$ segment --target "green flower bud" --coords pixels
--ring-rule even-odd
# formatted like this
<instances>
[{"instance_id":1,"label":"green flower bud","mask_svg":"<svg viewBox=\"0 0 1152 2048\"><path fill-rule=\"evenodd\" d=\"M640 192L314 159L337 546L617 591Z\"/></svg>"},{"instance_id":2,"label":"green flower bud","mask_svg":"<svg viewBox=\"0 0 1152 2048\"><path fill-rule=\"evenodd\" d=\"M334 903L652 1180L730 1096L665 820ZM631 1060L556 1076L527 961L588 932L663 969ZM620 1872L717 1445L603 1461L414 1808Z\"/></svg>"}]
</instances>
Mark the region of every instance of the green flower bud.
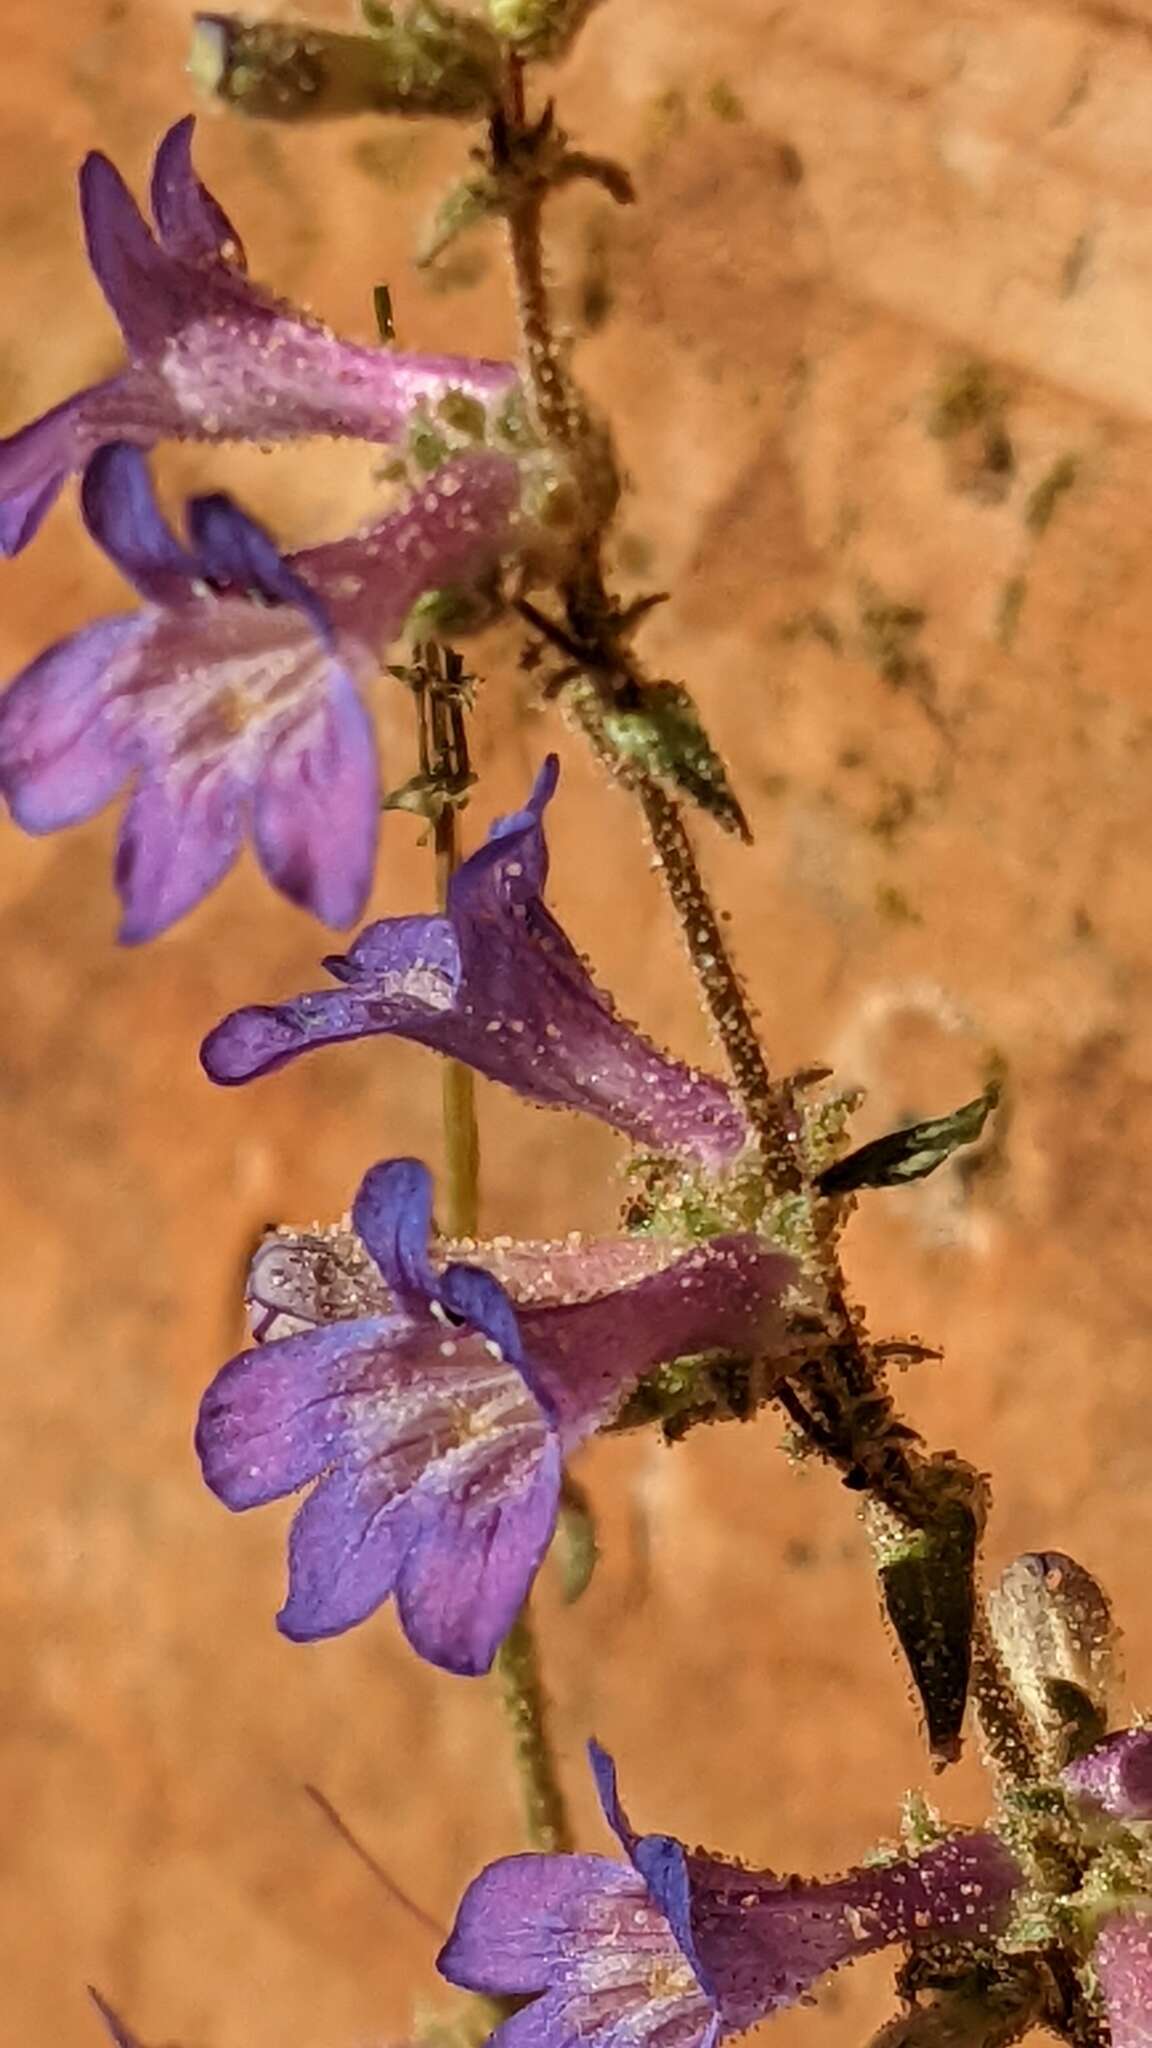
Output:
<instances>
[{"instance_id":1,"label":"green flower bud","mask_svg":"<svg viewBox=\"0 0 1152 2048\"><path fill-rule=\"evenodd\" d=\"M989 1599L989 1619L1000 1656L1035 1725L1046 1759L1057 1770L1098 1742L1107 1730L1109 1693L1114 1674L1117 1636L1107 1595L1087 1571L1064 1553L1027 1553L1008 1567Z\"/></svg>"},{"instance_id":2,"label":"green flower bud","mask_svg":"<svg viewBox=\"0 0 1152 2048\"><path fill-rule=\"evenodd\" d=\"M598 0L488 0L489 17L497 34L522 54L534 57L557 58L569 48Z\"/></svg>"},{"instance_id":3,"label":"green flower bud","mask_svg":"<svg viewBox=\"0 0 1152 2048\"><path fill-rule=\"evenodd\" d=\"M370 111L463 118L485 113L499 98L501 47L484 24L426 0L411 6L379 11L375 34L355 35L269 20L250 22L239 16L205 13L196 17L188 70L202 90L252 117L284 121L336 119Z\"/></svg>"}]
</instances>

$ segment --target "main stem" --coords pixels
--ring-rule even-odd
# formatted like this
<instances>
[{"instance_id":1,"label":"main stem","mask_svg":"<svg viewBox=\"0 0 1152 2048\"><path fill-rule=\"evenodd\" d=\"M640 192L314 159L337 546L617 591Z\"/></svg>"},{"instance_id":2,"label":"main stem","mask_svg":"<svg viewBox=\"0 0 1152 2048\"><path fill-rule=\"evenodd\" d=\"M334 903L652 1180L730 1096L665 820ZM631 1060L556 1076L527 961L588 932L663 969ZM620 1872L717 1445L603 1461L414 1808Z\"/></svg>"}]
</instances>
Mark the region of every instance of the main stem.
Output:
<instances>
[{"instance_id":1,"label":"main stem","mask_svg":"<svg viewBox=\"0 0 1152 2048\"><path fill-rule=\"evenodd\" d=\"M786 1092L775 1085L771 1079L740 979L726 945L720 923L705 885L678 805L656 781L641 776L635 783L656 859L679 923L700 990L726 1054L740 1099L760 1142L773 1188L778 1193L800 1193L804 1185L803 1163L799 1151L799 1133Z\"/></svg>"},{"instance_id":2,"label":"main stem","mask_svg":"<svg viewBox=\"0 0 1152 2048\"><path fill-rule=\"evenodd\" d=\"M442 1066L441 1088L445 1173L443 1216L447 1234L454 1239L477 1237L479 1228L479 1134L476 1114L473 1070L455 1059L446 1058ZM447 908L448 885L459 860L457 813L453 804L445 804L436 820L434 830L438 901L442 911Z\"/></svg>"},{"instance_id":3,"label":"main stem","mask_svg":"<svg viewBox=\"0 0 1152 2048\"><path fill-rule=\"evenodd\" d=\"M793 1419L811 1443L840 1468L848 1484L866 1490L914 1530L932 1527L939 1510L933 1475L911 1432L902 1426L858 1318L850 1309L836 1244L835 1219L812 1189L790 1091L772 1082L749 1007L676 802L654 778L617 759L598 708L617 696L642 697L647 683L621 628L621 614L606 588L602 559L603 533L616 498L609 488L602 517L594 500L585 533L559 589L566 625L554 635L570 659L569 675L582 674L593 690L576 695L575 713L601 760L640 800L659 868L679 923L704 1003L727 1055L738 1094L760 1146L774 1193L807 1198L825 1294L825 1346L788 1388ZM542 190L527 179L508 207L509 240L519 308L530 410L540 438L578 456L589 416L555 336L545 276L542 242ZM509 59L501 120L511 134L527 133L523 66ZM599 447L599 461L612 463L610 442Z\"/></svg>"},{"instance_id":4,"label":"main stem","mask_svg":"<svg viewBox=\"0 0 1152 2048\"><path fill-rule=\"evenodd\" d=\"M621 766L592 703L584 702L576 712L595 750L610 770L636 791L705 1001L730 1063L741 1102L760 1141L772 1183L779 1192L800 1192L804 1180L790 1104L769 1075L744 993L698 867L678 806L652 778ZM591 432L588 411L556 339L545 278L542 239L543 192L528 181L508 205L508 229L530 403L538 435L551 445L580 453ZM580 621L580 639L594 638L588 649L601 688L644 686L639 669L608 630L613 610L603 579L599 534L594 527L585 536L563 591L569 617ZM523 131L526 118L522 62L514 56L508 60L504 115L513 132ZM593 468L601 474L611 458L607 442L598 435ZM606 516L616 499L616 478L611 476L602 497ZM600 494L590 485L589 502L600 502Z\"/></svg>"}]
</instances>

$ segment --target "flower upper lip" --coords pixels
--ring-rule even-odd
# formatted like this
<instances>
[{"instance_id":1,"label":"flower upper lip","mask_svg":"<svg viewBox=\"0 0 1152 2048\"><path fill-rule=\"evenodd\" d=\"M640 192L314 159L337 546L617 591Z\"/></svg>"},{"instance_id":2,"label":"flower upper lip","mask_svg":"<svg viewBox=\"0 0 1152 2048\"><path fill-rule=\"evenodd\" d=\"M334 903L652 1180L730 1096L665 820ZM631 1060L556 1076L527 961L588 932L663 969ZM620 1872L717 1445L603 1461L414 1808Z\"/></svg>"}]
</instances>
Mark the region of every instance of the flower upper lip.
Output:
<instances>
[{"instance_id":1,"label":"flower upper lip","mask_svg":"<svg viewBox=\"0 0 1152 2048\"><path fill-rule=\"evenodd\" d=\"M120 373L78 393L0 443L0 552L14 554L29 542L68 476L82 469L99 447L119 439L145 448L170 437L267 442L316 435L390 443L402 438L414 408L460 390L486 407L503 401L518 383L514 365L487 360L405 352L341 341L311 315L274 297L247 278L239 236L191 166L193 118L187 117L170 128L157 150L152 180L153 231L114 165L98 151L87 157L80 174L81 207L90 264L125 338L127 361Z\"/></svg>"}]
</instances>

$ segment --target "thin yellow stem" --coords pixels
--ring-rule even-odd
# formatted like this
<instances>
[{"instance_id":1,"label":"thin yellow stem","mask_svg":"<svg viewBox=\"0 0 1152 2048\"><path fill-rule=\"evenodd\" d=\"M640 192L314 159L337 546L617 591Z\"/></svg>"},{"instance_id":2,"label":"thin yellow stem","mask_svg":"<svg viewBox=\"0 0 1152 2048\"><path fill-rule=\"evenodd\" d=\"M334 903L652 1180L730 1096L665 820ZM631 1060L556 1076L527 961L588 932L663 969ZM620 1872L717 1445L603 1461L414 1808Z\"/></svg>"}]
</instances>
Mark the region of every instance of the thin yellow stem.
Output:
<instances>
[{"instance_id":1,"label":"thin yellow stem","mask_svg":"<svg viewBox=\"0 0 1152 2048\"><path fill-rule=\"evenodd\" d=\"M542 1678L534 1629L526 1603L497 1656L497 1670L505 1713L512 1735L515 1759L521 1784L522 1808L528 1840L533 1848L548 1853L570 1852L575 1845L549 1730L549 1708Z\"/></svg>"},{"instance_id":2,"label":"thin yellow stem","mask_svg":"<svg viewBox=\"0 0 1152 2048\"><path fill-rule=\"evenodd\" d=\"M479 1228L479 1134L476 1112L473 1070L455 1059L448 1058L443 1062L441 1084L445 1179L442 1212L443 1225L449 1238L476 1238ZM456 807L445 803L434 827L438 899L441 910L446 909L449 884L459 859Z\"/></svg>"}]
</instances>

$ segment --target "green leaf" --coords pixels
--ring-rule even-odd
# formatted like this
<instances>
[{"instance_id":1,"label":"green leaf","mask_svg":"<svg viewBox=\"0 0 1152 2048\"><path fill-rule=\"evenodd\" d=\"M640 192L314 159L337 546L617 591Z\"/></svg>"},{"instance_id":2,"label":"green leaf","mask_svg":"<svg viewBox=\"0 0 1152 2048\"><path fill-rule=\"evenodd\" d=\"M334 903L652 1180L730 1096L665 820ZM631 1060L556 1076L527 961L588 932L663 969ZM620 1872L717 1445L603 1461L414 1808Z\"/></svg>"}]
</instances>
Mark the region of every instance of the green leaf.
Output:
<instances>
[{"instance_id":1,"label":"green leaf","mask_svg":"<svg viewBox=\"0 0 1152 2048\"><path fill-rule=\"evenodd\" d=\"M955 1151L979 1140L988 1118L1000 1099L1000 1085L991 1082L981 1095L944 1117L928 1120L891 1132L836 1161L819 1175L816 1184L822 1195L842 1195L859 1188L895 1186L926 1177L948 1160Z\"/></svg>"},{"instance_id":2,"label":"green leaf","mask_svg":"<svg viewBox=\"0 0 1152 2048\"><path fill-rule=\"evenodd\" d=\"M917 1529L897 1521L886 1510L870 1507L864 1514L876 1559L885 1608L906 1660L923 1711L930 1752L939 1763L954 1762L960 1754L960 1739L969 1689L976 1596L975 1575L979 1535L979 1517L975 1500L966 1497L960 1470L952 1476L942 1471L940 1492L923 1524Z\"/></svg>"},{"instance_id":3,"label":"green leaf","mask_svg":"<svg viewBox=\"0 0 1152 2048\"><path fill-rule=\"evenodd\" d=\"M636 705L602 707L603 727L617 754L626 761L633 762L647 774L672 785L718 821L722 827L748 841L751 836L744 814L729 782L725 767L704 729L690 694L678 684L662 682L650 685Z\"/></svg>"}]
</instances>

